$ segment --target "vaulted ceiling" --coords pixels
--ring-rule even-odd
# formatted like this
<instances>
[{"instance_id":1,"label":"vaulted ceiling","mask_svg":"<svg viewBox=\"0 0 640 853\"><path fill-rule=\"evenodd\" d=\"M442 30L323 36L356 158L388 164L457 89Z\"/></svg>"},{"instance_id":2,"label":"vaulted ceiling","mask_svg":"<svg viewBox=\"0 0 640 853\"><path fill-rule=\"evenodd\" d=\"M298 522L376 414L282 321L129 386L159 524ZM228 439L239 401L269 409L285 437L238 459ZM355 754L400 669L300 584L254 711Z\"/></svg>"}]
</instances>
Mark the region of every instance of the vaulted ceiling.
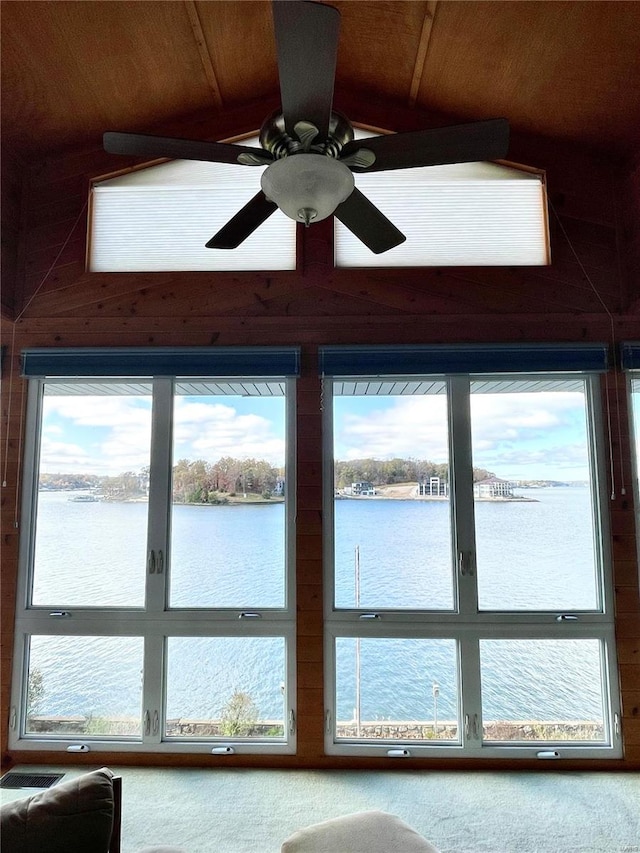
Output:
<instances>
[{"instance_id":1,"label":"vaulted ceiling","mask_svg":"<svg viewBox=\"0 0 640 853\"><path fill-rule=\"evenodd\" d=\"M384 97L405 106L470 120L506 116L515 132L532 133L593 146L617 158L633 155L640 142L640 2L458 2L454 0L334 0L343 17L335 93L347 90ZM266 0L135 0L46 0L8 0L2 3L2 132L6 155L26 165L71 149L99 145L104 130L143 130L198 113L216 114L256 99L277 98L278 84L270 5Z\"/></svg>"},{"instance_id":2,"label":"vaulted ceiling","mask_svg":"<svg viewBox=\"0 0 640 853\"><path fill-rule=\"evenodd\" d=\"M59 165L81 152L101 149L105 130L132 131L218 139L256 130L268 113L279 105L279 91L270 0L1 0L2 71L2 310L12 316L19 302L18 287L28 293L32 283L20 284L20 235L26 174L31 182L55 181ZM583 152L608 171L610 163L628 176L640 170L640 2L570 1L566 2L419 0L333 0L342 15L334 103L354 121L389 130L412 130L434 125L501 117L509 119L516 160L549 169L550 165L540 151L551 152L558 172ZM135 161L101 155L102 173ZM632 258L640 257L640 232L630 225ZM601 199L603 192L591 187L581 195ZM588 183L590 170L575 167ZM571 197L567 195L564 213L570 213ZM601 216L585 215L586 220L600 222Z\"/></svg>"}]
</instances>

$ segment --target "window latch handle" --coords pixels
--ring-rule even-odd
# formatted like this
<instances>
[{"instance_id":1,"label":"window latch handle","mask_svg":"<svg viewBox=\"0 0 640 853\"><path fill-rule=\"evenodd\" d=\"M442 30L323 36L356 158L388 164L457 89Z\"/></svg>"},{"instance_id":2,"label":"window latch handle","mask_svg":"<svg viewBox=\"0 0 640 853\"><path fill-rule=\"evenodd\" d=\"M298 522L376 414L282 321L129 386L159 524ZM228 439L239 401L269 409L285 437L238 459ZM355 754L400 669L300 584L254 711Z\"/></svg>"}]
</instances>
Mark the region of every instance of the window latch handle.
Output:
<instances>
[{"instance_id":1,"label":"window latch handle","mask_svg":"<svg viewBox=\"0 0 640 853\"><path fill-rule=\"evenodd\" d=\"M325 712L325 732L330 735L332 728L332 716L331 712L328 708Z\"/></svg>"},{"instance_id":2,"label":"window latch handle","mask_svg":"<svg viewBox=\"0 0 640 853\"><path fill-rule=\"evenodd\" d=\"M153 575L156 571L156 564L155 551L150 549L148 557L148 573Z\"/></svg>"},{"instance_id":3,"label":"window latch handle","mask_svg":"<svg viewBox=\"0 0 640 853\"><path fill-rule=\"evenodd\" d=\"M363 613L359 615L359 619L366 620L377 620L381 619L381 618L380 614L371 612L373 613Z\"/></svg>"},{"instance_id":4,"label":"window latch handle","mask_svg":"<svg viewBox=\"0 0 640 853\"><path fill-rule=\"evenodd\" d=\"M474 567L471 553L466 554L461 549L458 553L458 569L460 576L464 577L467 576L472 577L474 574Z\"/></svg>"},{"instance_id":5,"label":"window latch handle","mask_svg":"<svg viewBox=\"0 0 640 853\"><path fill-rule=\"evenodd\" d=\"M574 614L561 614L556 617L556 621L561 622L578 621L578 616Z\"/></svg>"},{"instance_id":6,"label":"window latch handle","mask_svg":"<svg viewBox=\"0 0 640 853\"><path fill-rule=\"evenodd\" d=\"M69 611L60 610L56 611L49 612L49 617L60 618L70 618L72 614Z\"/></svg>"},{"instance_id":7,"label":"window latch handle","mask_svg":"<svg viewBox=\"0 0 640 853\"><path fill-rule=\"evenodd\" d=\"M159 730L159 714L157 710L155 710L153 716L153 725L152 732L154 736L158 734Z\"/></svg>"},{"instance_id":8,"label":"window latch handle","mask_svg":"<svg viewBox=\"0 0 640 853\"><path fill-rule=\"evenodd\" d=\"M262 614L258 612L244 611L239 614L239 619L262 619Z\"/></svg>"},{"instance_id":9,"label":"window latch handle","mask_svg":"<svg viewBox=\"0 0 640 853\"><path fill-rule=\"evenodd\" d=\"M151 721L149 710L146 710L144 716L144 734L149 736L150 732Z\"/></svg>"},{"instance_id":10,"label":"window latch handle","mask_svg":"<svg viewBox=\"0 0 640 853\"><path fill-rule=\"evenodd\" d=\"M478 721L478 715L476 714L470 715L466 713L464 720L465 726L464 724L465 737L468 738L471 736L477 740L479 732Z\"/></svg>"}]
</instances>

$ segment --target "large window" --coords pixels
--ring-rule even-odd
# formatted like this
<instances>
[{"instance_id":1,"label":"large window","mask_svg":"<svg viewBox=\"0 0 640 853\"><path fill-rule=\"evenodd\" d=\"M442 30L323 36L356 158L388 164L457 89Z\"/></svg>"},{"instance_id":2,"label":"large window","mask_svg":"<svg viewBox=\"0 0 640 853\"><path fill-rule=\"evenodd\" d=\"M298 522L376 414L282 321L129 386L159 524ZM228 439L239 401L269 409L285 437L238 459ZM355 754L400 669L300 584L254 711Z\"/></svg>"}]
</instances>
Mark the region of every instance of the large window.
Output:
<instances>
[{"instance_id":1,"label":"large window","mask_svg":"<svg viewBox=\"0 0 640 853\"><path fill-rule=\"evenodd\" d=\"M325 458L327 538L326 661L326 750L331 753L393 756L450 755L559 758L621 755L610 566L605 544L597 396L599 377L588 371L548 371L559 353L533 349L511 367L511 353L503 353L505 369L514 373L481 373L484 361L493 371L497 352L448 353L391 348L386 358L379 348L335 348L324 351ZM577 367L590 365L592 354L578 348L573 355ZM418 376L416 368L434 364L450 370ZM413 370L403 377L398 368L414 360ZM531 371L542 364L546 373Z\"/></svg>"},{"instance_id":2,"label":"large window","mask_svg":"<svg viewBox=\"0 0 640 853\"><path fill-rule=\"evenodd\" d=\"M149 378L57 375L73 366L61 360L76 359L76 371L114 369L107 353L25 354L26 374L47 373L30 381L25 519L22 547L23 580L18 607L11 737L13 748L40 749L291 752L295 750L295 637L293 585L293 443L291 434L297 351L196 352L199 369L231 369L234 375L180 374L181 358L161 351L123 353L119 374L148 363ZM176 375L169 378L164 358L173 359ZM251 366L257 372L237 375Z\"/></svg>"}]
</instances>

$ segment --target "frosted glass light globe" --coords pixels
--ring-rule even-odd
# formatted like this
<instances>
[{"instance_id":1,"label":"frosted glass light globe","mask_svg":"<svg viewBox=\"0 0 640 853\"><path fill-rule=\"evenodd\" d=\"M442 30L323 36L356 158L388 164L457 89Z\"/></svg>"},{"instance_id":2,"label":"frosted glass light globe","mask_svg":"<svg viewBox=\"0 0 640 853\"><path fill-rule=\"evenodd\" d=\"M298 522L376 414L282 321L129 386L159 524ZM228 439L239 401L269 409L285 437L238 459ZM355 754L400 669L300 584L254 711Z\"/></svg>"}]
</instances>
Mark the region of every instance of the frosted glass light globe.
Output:
<instances>
[{"instance_id":1,"label":"frosted glass light globe","mask_svg":"<svg viewBox=\"0 0 640 853\"><path fill-rule=\"evenodd\" d=\"M300 153L276 161L268 166L261 176L261 186L265 196L276 204L291 219L308 224L322 220L334 213L335 209L350 196L354 188L354 178L348 167L336 159L319 154L307 153Z\"/></svg>"}]
</instances>

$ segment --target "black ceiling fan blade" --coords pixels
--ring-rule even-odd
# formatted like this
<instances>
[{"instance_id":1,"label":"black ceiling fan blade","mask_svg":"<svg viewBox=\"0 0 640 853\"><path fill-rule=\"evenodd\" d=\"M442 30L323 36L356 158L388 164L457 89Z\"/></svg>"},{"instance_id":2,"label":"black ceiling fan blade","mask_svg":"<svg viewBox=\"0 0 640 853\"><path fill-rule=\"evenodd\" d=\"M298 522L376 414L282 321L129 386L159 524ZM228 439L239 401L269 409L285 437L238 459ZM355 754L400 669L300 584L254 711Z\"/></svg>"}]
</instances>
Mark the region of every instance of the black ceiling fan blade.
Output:
<instances>
[{"instance_id":1,"label":"black ceiling fan blade","mask_svg":"<svg viewBox=\"0 0 640 853\"><path fill-rule=\"evenodd\" d=\"M273 14L282 106L287 134L293 135L294 127L298 121L312 122L318 129L321 137L327 138L332 106L340 22L340 14L337 9L330 6L305 0L273 0Z\"/></svg>"},{"instance_id":2,"label":"black ceiling fan blade","mask_svg":"<svg viewBox=\"0 0 640 853\"><path fill-rule=\"evenodd\" d=\"M375 154L376 160L370 167L350 166L356 171L370 172L417 167L500 159L506 156L509 143L509 125L507 119L492 119L483 121L453 126L381 136L349 142L341 151L341 159L345 159L360 149L369 149Z\"/></svg>"},{"instance_id":3,"label":"black ceiling fan blade","mask_svg":"<svg viewBox=\"0 0 640 853\"><path fill-rule=\"evenodd\" d=\"M268 161L273 159L270 153L262 149L216 142L163 137L136 133L106 132L103 136L104 150L110 153L137 156L161 157L238 164L238 156L242 153L256 155Z\"/></svg>"},{"instance_id":4,"label":"black ceiling fan blade","mask_svg":"<svg viewBox=\"0 0 640 853\"><path fill-rule=\"evenodd\" d=\"M274 212L278 209L276 204L268 200L262 191L260 191L239 211L206 243L206 248L227 249L235 249L246 239Z\"/></svg>"},{"instance_id":5,"label":"black ceiling fan blade","mask_svg":"<svg viewBox=\"0 0 640 853\"><path fill-rule=\"evenodd\" d=\"M356 188L348 198L338 206L334 214L342 223L374 253L379 254L388 250L400 244L406 240L406 236L364 195Z\"/></svg>"}]
</instances>

